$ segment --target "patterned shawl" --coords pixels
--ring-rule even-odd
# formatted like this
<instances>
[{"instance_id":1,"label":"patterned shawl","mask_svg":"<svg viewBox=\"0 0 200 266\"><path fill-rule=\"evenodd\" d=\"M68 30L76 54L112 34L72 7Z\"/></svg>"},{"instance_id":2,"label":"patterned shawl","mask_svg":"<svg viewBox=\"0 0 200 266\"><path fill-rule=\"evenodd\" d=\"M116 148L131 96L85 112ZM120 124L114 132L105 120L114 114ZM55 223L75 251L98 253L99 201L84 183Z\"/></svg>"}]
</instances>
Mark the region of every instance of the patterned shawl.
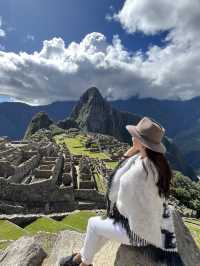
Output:
<instances>
[{"instance_id":1,"label":"patterned shawl","mask_svg":"<svg viewBox=\"0 0 200 266\"><path fill-rule=\"evenodd\" d=\"M127 187L123 185L124 189L121 191L121 195L119 198L120 180L121 176L129 170L131 166L135 168L136 159L138 159L138 154L133 156L128 158L122 158L117 165L108 178L108 182L106 196L107 213L105 218L109 217L113 219L113 223L120 223L125 229L130 240L131 245L136 246L145 246L150 245L154 247L157 251L159 257L174 255L178 252L172 212L173 212L174 208L172 205L169 205L166 199L162 201L162 208L160 232L161 238L161 242L157 241L151 241L151 235L149 238L149 234L145 239L144 230L140 231L138 228L136 233L130 224L136 223L137 219L140 214L145 212L146 209L140 209L137 215L134 216L133 221L131 221L132 216L128 214L131 212L130 208L124 208L120 207L119 211L119 201L122 207L125 203L127 206L127 200L123 202L124 198L122 197L127 197ZM136 182L134 183L136 190L131 191L141 198L143 197L141 193L136 193L137 187L141 186L141 184ZM137 202L137 198L135 195L134 200L134 205L131 201L129 206L136 206ZM144 203L144 208L145 208L145 204L148 208L148 202ZM129 200L134 199L130 197ZM148 233L148 227L146 231ZM133 181L133 175L132 178ZM129 183L126 184L129 185Z\"/></svg>"}]
</instances>

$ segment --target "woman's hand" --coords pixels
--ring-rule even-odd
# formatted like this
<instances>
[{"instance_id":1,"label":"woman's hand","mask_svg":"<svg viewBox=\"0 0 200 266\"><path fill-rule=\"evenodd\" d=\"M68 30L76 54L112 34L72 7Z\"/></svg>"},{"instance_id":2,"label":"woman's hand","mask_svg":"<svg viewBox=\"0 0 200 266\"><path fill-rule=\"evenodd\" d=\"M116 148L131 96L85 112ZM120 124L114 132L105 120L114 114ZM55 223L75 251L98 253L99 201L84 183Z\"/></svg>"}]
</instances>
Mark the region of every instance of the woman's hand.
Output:
<instances>
[{"instance_id":1,"label":"woman's hand","mask_svg":"<svg viewBox=\"0 0 200 266\"><path fill-rule=\"evenodd\" d=\"M132 156L140 151L133 146L132 147L127 150L123 155L123 157L128 157Z\"/></svg>"}]
</instances>

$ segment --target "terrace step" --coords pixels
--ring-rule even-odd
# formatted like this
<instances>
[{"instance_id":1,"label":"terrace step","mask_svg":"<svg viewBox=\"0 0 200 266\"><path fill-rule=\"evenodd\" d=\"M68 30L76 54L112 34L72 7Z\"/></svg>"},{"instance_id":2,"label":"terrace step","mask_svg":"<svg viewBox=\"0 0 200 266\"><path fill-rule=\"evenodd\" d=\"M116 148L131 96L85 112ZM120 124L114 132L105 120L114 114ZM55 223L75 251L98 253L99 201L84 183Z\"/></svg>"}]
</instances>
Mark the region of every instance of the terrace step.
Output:
<instances>
[{"instance_id":1,"label":"terrace step","mask_svg":"<svg viewBox=\"0 0 200 266\"><path fill-rule=\"evenodd\" d=\"M78 201L78 209L81 210L88 210L86 209L91 210L96 208L96 202L88 201Z\"/></svg>"}]
</instances>

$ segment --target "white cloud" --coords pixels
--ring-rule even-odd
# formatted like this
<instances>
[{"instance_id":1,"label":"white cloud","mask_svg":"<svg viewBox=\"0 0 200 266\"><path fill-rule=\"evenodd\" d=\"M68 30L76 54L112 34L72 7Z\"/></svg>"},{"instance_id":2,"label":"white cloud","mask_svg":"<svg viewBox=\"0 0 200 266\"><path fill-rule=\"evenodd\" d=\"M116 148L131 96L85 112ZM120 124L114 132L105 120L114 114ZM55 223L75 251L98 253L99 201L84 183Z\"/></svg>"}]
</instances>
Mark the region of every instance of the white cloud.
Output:
<instances>
[{"instance_id":1,"label":"white cloud","mask_svg":"<svg viewBox=\"0 0 200 266\"><path fill-rule=\"evenodd\" d=\"M0 37L5 37L6 35L5 31L2 29L0 29Z\"/></svg>"},{"instance_id":2,"label":"white cloud","mask_svg":"<svg viewBox=\"0 0 200 266\"><path fill-rule=\"evenodd\" d=\"M110 22L111 21L113 20L113 16L111 14L107 13L105 17L106 20Z\"/></svg>"},{"instance_id":3,"label":"white cloud","mask_svg":"<svg viewBox=\"0 0 200 266\"><path fill-rule=\"evenodd\" d=\"M67 48L64 42L61 38L55 38L44 41L42 50L33 54L21 53L17 54L4 52L0 52L0 93L13 97L30 104L46 104L58 100L77 100L86 89L91 86L97 86L104 97L109 97L109 99L125 99L133 95L138 94L142 97L152 97L160 99L189 99L200 94L200 56L199 27L198 29L199 18L198 9L193 0L190 1L191 6L187 5L188 1L184 0L178 1L173 7L173 12L168 12L171 21L165 21L165 15L162 22L160 17L155 19L153 15L163 13L161 4L164 1L153 1L158 4L149 5L149 1L141 0L136 2L140 6L134 9L133 17L137 18L137 25L131 25L131 21L127 24L122 26L129 28L129 33L139 30L149 34L155 34L162 30L169 30L168 40L163 48L159 47L155 45L150 48L145 55L139 52L135 53L128 52L123 46L119 36L114 36L112 43L108 43L107 39L103 34L94 32L85 36L81 43L71 42ZM133 2L127 1L119 14L123 14L125 6ZM143 3L147 5L148 9L142 8ZM140 11L138 16L135 10ZM130 5L128 12L132 10ZM131 13L128 18L132 19ZM166 0L166 5L170 3Z\"/></svg>"},{"instance_id":4,"label":"white cloud","mask_svg":"<svg viewBox=\"0 0 200 266\"><path fill-rule=\"evenodd\" d=\"M168 91L163 94L163 97L179 97L183 99L188 99L200 95L200 85L199 81L200 67L200 1L196 0L179 0L175 1L167 0L142 0L138 1L134 0L126 0L121 10L116 14L113 15L114 19L119 21L127 32L133 34L137 31L142 32L147 35L154 35L160 32L168 30L165 47L161 48L155 45L148 50L147 55L147 60L143 61L143 66L146 72L151 73L153 81L151 86L155 85L155 90L152 94L152 96L160 96L163 92L164 88Z\"/></svg>"},{"instance_id":5,"label":"white cloud","mask_svg":"<svg viewBox=\"0 0 200 266\"><path fill-rule=\"evenodd\" d=\"M138 66L140 63L140 58L132 58L129 54L123 47L117 35L115 36L112 44L107 43L106 37L102 34L96 32L87 35L80 43L73 42L66 48L64 41L60 38L54 38L48 41L44 41L42 51L29 54L22 52L18 54L9 52L0 52L0 93L10 96L30 104L46 104L56 100L78 99L83 91L91 86L97 86L101 91L104 96L112 94L113 98L128 97L133 93L134 88L137 90L143 90L145 82L142 72ZM133 81L135 84L133 87Z\"/></svg>"},{"instance_id":6,"label":"white cloud","mask_svg":"<svg viewBox=\"0 0 200 266\"><path fill-rule=\"evenodd\" d=\"M0 37L5 37L6 35L5 29L4 31L2 28L2 18L0 15Z\"/></svg>"},{"instance_id":7,"label":"white cloud","mask_svg":"<svg viewBox=\"0 0 200 266\"><path fill-rule=\"evenodd\" d=\"M196 0L179 0L175 1L167 0L126 0L121 10L116 14L114 14L114 18L121 22L122 26L130 33L138 31L144 32L146 34L155 34L160 31L167 30L171 30L176 33L183 34L184 30L187 34L186 28L193 32L199 31L200 15L200 1Z\"/></svg>"},{"instance_id":8,"label":"white cloud","mask_svg":"<svg viewBox=\"0 0 200 266\"><path fill-rule=\"evenodd\" d=\"M32 41L36 40L34 39L36 38L32 35L31 34L27 34L26 39Z\"/></svg>"}]
</instances>

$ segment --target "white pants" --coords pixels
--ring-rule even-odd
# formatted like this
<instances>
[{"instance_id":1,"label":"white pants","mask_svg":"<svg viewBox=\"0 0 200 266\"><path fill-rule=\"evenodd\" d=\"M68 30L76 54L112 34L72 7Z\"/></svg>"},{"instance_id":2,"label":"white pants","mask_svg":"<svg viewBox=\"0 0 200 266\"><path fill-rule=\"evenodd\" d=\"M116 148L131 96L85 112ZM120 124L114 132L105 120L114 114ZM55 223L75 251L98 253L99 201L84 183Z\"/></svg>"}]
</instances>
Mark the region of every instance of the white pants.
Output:
<instances>
[{"instance_id":1,"label":"white pants","mask_svg":"<svg viewBox=\"0 0 200 266\"><path fill-rule=\"evenodd\" d=\"M84 244L80 251L82 262L86 264L92 264L92 261L94 256L96 252L100 250L101 247L105 244L107 240L115 240L121 243L128 245L130 245L130 242L126 232L124 228L119 223L113 224L113 219L109 218L109 217L102 219L101 216L96 216L88 218L88 221L85 239L84 240Z\"/></svg>"}]
</instances>

